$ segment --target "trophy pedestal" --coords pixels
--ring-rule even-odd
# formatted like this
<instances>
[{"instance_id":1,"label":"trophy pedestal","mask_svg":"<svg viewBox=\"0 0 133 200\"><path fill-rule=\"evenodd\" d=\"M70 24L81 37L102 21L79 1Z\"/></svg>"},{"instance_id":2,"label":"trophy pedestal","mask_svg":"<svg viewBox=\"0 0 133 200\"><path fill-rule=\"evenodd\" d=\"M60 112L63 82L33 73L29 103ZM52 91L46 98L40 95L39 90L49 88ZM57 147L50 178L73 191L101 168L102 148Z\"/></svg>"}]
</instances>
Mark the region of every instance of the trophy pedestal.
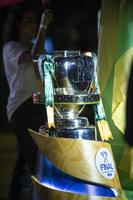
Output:
<instances>
[{"instance_id":1,"label":"trophy pedestal","mask_svg":"<svg viewBox=\"0 0 133 200\"><path fill-rule=\"evenodd\" d=\"M36 176L32 176L33 183L40 200L45 200L43 199L52 200L67 200L71 199L78 200L100 200L121 199L121 187L114 160L110 144L106 142L97 141L91 140L85 140L66 138L45 136L44 134L41 134L29 129L31 136L36 144L39 148L42 153L42 157L41 166L38 166L38 171Z\"/></svg>"}]
</instances>

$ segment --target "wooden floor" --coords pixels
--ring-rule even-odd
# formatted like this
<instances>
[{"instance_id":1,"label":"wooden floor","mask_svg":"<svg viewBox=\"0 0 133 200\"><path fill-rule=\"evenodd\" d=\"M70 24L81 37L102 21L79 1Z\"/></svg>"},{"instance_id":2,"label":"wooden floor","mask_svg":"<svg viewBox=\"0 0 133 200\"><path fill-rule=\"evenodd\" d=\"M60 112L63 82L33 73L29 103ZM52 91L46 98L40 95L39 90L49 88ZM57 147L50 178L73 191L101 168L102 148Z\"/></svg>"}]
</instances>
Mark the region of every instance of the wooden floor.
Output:
<instances>
[{"instance_id":1,"label":"wooden floor","mask_svg":"<svg viewBox=\"0 0 133 200\"><path fill-rule=\"evenodd\" d=\"M8 200L8 193L11 177L13 168L15 163L16 155L16 141L14 135L11 133L1 133L0 131L0 200Z\"/></svg>"}]
</instances>

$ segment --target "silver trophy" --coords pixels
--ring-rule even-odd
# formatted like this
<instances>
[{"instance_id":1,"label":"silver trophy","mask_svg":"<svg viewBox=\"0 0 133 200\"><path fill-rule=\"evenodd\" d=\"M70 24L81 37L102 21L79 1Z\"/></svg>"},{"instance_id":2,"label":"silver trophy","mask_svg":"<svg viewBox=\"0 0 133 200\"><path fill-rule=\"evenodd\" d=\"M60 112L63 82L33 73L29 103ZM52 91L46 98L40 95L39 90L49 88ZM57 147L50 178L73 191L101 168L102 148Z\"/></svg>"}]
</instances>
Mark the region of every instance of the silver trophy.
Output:
<instances>
[{"instance_id":1,"label":"silver trophy","mask_svg":"<svg viewBox=\"0 0 133 200\"><path fill-rule=\"evenodd\" d=\"M107 142L99 141L97 137L95 122L91 124L89 116L85 117L84 112L86 109L86 105L92 107L94 112L95 120L101 120L105 117L101 103L100 92L98 85L97 73L96 71L97 59L96 54L91 52L83 53L79 51L70 51L67 50L63 51L56 51L51 55L41 54L37 60L40 75L43 86L43 96L40 93L34 94L34 100L38 103L44 103L47 111L48 121L48 128L44 125L39 128L39 133L30 130L30 133L34 141L42 152L42 155L39 162L36 176L31 176L36 190L40 198L39 199L57 200L72 199L81 199L79 200L93 199L114 198L118 199L121 193L121 188L110 145Z\"/></svg>"},{"instance_id":2,"label":"silver trophy","mask_svg":"<svg viewBox=\"0 0 133 200\"><path fill-rule=\"evenodd\" d=\"M46 107L50 106L54 108L54 121L55 127L50 130L50 135L55 136L68 138L83 139L96 140L97 138L96 130L95 125L90 124L87 117L82 116L82 113L86 104L96 104L99 102L100 96L96 90L92 90L92 86L94 85L95 81L97 58L95 53L87 52L89 53L82 53L78 51L60 50L62 51L54 51L53 55L47 55L43 54L39 57L38 62L39 70L41 78L43 82L44 89L44 93L43 102L45 102Z\"/></svg>"}]
</instances>

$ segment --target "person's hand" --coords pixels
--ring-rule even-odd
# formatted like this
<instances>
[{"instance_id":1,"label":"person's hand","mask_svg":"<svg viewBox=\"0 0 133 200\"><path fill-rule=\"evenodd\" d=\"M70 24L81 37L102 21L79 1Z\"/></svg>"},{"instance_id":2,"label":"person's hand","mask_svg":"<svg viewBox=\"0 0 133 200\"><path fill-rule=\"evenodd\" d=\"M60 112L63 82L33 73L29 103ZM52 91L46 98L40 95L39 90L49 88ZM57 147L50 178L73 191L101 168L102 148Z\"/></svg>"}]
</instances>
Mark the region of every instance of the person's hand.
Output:
<instances>
[{"instance_id":1,"label":"person's hand","mask_svg":"<svg viewBox=\"0 0 133 200\"><path fill-rule=\"evenodd\" d=\"M45 29L47 28L49 24L53 21L53 17L52 13L50 9L47 9L42 13L40 27L41 27Z\"/></svg>"}]
</instances>

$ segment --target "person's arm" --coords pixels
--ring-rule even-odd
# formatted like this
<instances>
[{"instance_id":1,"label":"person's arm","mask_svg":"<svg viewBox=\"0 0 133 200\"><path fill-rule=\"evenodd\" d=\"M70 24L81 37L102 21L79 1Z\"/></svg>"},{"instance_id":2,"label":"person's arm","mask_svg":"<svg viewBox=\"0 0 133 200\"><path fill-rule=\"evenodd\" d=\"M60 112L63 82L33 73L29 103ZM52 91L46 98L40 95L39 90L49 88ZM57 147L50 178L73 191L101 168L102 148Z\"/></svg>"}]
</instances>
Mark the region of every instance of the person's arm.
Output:
<instances>
[{"instance_id":1,"label":"person's arm","mask_svg":"<svg viewBox=\"0 0 133 200\"><path fill-rule=\"evenodd\" d=\"M44 44L46 36L46 32L49 24L52 20L52 14L50 10L44 10L46 11L42 13L41 20L39 28L36 39L36 41L32 48L31 52L29 51L24 51L19 58L19 63L30 63L34 61L32 60L37 58L35 57L38 57L43 51L44 53Z\"/></svg>"},{"instance_id":2,"label":"person's arm","mask_svg":"<svg viewBox=\"0 0 133 200\"><path fill-rule=\"evenodd\" d=\"M39 28L37 35L35 44L34 44L32 49L31 52L24 52L20 57L19 62L21 63L25 63L32 62L34 65L34 70L36 77L37 84L40 92L43 93L43 88L42 83L39 72L38 67L38 63L34 63L33 60L37 58L38 58L39 55L44 52L44 44L46 36L46 32L49 24L53 19L53 18L52 14L50 10L44 10L46 11L42 13L42 15L41 20Z\"/></svg>"},{"instance_id":3,"label":"person's arm","mask_svg":"<svg viewBox=\"0 0 133 200\"><path fill-rule=\"evenodd\" d=\"M36 41L31 51L32 58L34 58L44 51L44 43L46 35L46 32L49 24L52 20L52 14L50 10L45 10L42 15L40 24L37 36Z\"/></svg>"}]
</instances>

